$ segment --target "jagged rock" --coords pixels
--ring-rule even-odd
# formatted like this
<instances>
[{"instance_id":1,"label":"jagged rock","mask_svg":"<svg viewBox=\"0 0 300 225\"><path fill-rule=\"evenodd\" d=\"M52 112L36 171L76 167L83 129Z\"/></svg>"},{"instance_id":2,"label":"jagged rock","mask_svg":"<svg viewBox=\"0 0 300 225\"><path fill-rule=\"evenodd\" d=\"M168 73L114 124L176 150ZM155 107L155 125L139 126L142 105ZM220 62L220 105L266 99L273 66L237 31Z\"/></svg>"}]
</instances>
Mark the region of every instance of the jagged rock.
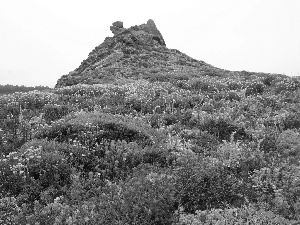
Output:
<instances>
[{"instance_id":1,"label":"jagged rock","mask_svg":"<svg viewBox=\"0 0 300 225\"><path fill-rule=\"evenodd\" d=\"M110 26L110 31L111 29L112 33L116 35L117 34L119 34L126 30L125 28L120 28L116 26Z\"/></svg>"},{"instance_id":2,"label":"jagged rock","mask_svg":"<svg viewBox=\"0 0 300 225\"><path fill-rule=\"evenodd\" d=\"M225 73L224 70L218 69L202 61L196 60L174 49L168 49L162 35L156 26L153 20L149 19L146 24L137 25L127 28L123 28L123 22L119 21L114 22L110 28L115 36L105 38L104 42L95 48L81 64L78 68L66 75L63 75L57 82L56 87L67 86L74 85L80 83L90 84L112 82L120 78L141 79L150 79L158 74L170 77L180 74L195 74L199 75L214 71Z\"/></svg>"},{"instance_id":3,"label":"jagged rock","mask_svg":"<svg viewBox=\"0 0 300 225\"><path fill-rule=\"evenodd\" d=\"M117 21L112 24L114 27L120 28L123 28L123 22L119 21Z\"/></svg>"}]
</instances>

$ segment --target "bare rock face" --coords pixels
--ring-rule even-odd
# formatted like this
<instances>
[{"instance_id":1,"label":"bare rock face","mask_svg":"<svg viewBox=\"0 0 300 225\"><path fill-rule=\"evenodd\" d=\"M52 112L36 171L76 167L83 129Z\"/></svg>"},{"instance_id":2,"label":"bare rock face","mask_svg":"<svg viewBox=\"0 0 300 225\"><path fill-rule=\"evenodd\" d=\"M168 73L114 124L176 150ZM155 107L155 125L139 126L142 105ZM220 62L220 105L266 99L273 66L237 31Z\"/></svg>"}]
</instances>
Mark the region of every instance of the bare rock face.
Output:
<instances>
[{"instance_id":1,"label":"bare rock face","mask_svg":"<svg viewBox=\"0 0 300 225\"><path fill-rule=\"evenodd\" d=\"M123 22L119 21L114 22L110 28L114 36L105 38L104 42L95 48L81 64L78 68L66 75L63 75L57 82L56 87L69 86L77 84L93 84L114 82L119 79L150 79L158 74L170 77L180 74L200 74L215 68L201 61L197 61L175 49L168 49L161 33L156 26L153 20L149 19L146 24L137 25L127 28L123 28Z\"/></svg>"},{"instance_id":2,"label":"bare rock face","mask_svg":"<svg viewBox=\"0 0 300 225\"><path fill-rule=\"evenodd\" d=\"M119 21L117 21L113 23L111 27L110 25L110 29L114 35L120 34L121 33L127 29L123 28L123 22Z\"/></svg>"},{"instance_id":3,"label":"bare rock face","mask_svg":"<svg viewBox=\"0 0 300 225\"><path fill-rule=\"evenodd\" d=\"M117 21L112 24L114 27L120 28L123 28L123 22L119 21Z\"/></svg>"},{"instance_id":4,"label":"bare rock face","mask_svg":"<svg viewBox=\"0 0 300 225\"><path fill-rule=\"evenodd\" d=\"M110 28L110 29L114 35L118 35L124 32L126 30L128 35L129 33L131 37L128 39L127 37L127 42L130 38L134 41L135 41L140 44L152 44L158 42L158 44L163 45L161 46L166 46L165 42L160 32L157 28L153 20L151 19L149 20L148 20L146 24L143 24L138 26L134 26L127 29L123 27L123 22L119 21L114 22Z\"/></svg>"}]
</instances>

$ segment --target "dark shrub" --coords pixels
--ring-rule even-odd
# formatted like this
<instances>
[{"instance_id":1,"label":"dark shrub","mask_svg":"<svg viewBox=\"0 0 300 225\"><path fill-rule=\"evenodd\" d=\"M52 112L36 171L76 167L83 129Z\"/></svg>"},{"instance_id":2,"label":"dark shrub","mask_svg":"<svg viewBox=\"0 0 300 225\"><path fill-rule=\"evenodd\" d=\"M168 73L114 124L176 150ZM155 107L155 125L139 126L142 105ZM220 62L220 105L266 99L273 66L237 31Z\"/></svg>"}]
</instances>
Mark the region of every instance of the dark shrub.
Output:
<instances>
[{"instance_id":1,"label":"dark shrub","mask_svg":"<svg viewBox=\"0 0 300 225\"><path fill-rule=\"evenodd\" d=\"M186 140L190 140L192 145L191 150L195 152L196 153L200 153L205 155L209 155L212 152L216 151L217 147L219 144L220 143L217 137L207 132L199 131L201 132L195 132L188 134L184 134L184 132L181 136Z\"/></svg>"},{"instance_id":2,"label":"dark shrub","mask_svg":"<svg viewBox=\"0 0 300 225\"><path fill-rule=\"evenodd\" d=\"M50 122L61 118L70 112L67 106L63 105L53 105L47 104L49 105L45 105L44 110L44 119L45 119L47 123L51 123Z\"/></svg>"},{"instance_id":3,"label":"dark shrub","mask_svg":"<svg viewBox=\"0 0 300 225\"><path fill-rule=\"evenodd\" d=\"M270 76L265 77L263 80L263 84L267 86L271 86L272 82L272 81L276 79L276 77L274 76L268 75Z\"/></svg>"},{"instance_id":4,"label":"dark shrub","mask_svg":"<svg viewBox=\"0 0 300 225\"><path fill-rule=\"evenodd\" d=\"M240 101L241 99L241 97L235 92L231 92L233 91L229 92L228 93L225 99L227 100L234 101L232 100Z\"/></svg>"},{"instance_id":5,"label":"dark shrub","mask_svg":"<svg viewBox=\"0 0 300 225\"><path fill-rule=\"evenodd\" d=\"M252 95L262 94L264 91L264 85L262 83L258 83L256 82L251 84L246 88L245 96L247 96L245 97Z\"/></svg>"},{"instance_id":6,"label":"dark shrub","mask_svg":"<svg viewBox=\"0 0 300 225\"><path fill-rule=\"evenodd\" d=\"M221 118L217 120L213 119L210 119L205 121L201 124L199 126L200 130L205 131L206 131L211 134L216 136L219 140L220 141L224 140L229 141L232 133L235 132L234 137L235 140L240 140L251 139L248 134L247 135L244 129L245 128L240 128Z\"/></svg>"},{"instance_id":7,"label":"dark shrub","mask_svg":"<svg viewBox=\"0 0 300 225\"><path fill-rule=\"evenodd\" d=\"M242 86L242 84L240 83L234 82L230 82L232 83L228 83L228 86L229 90L239 90Z\"/></svg>"},{"instance_id":8,"label":"dark shrub","mask_svg":"<svg viewBox=\"0 0 300 225\"><path fill-rule=\"evenodd\" d=\"M300 128L300 113L291 113L286 117L284 118L282 122L283 130L292 129L296 129Z\"/></svg>"},{"instance_id":9,"label":"dark shrub","mask_svg":"<svg viewBox=\"0 0 300 225\"><path fill-rule=\"evenodd\" d=\"M271 152L275 153L276 149L276 141L277 137L276 137L275 133L269 133L271 134L267 134L264 138L260 144L260 150L264 152L265 153L273 153Z\"/></svg>"}]
</instances>

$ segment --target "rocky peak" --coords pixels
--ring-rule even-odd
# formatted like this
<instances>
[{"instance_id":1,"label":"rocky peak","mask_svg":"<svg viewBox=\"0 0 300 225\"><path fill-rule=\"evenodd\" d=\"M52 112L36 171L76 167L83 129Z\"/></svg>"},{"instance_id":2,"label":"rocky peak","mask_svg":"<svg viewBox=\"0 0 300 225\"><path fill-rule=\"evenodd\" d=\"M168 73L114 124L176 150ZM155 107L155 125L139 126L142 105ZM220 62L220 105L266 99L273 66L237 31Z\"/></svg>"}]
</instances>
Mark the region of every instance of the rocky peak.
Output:
<instances>
[{"instance_id":1,"label":"rocky peak","mask_svg":"<svg viewBox=\"0 0 300 225\"><path fill-rule=\"evenodd\" d=\"M133 26L127 29L123 27L123 22L119 21L114 22L110 28L110 29L114 35L118 35L122 34L130 37L127 39L127 41L132 42L128 39L132 39L132 41L141 44L153 44L157 43L163 46L166 46L164 39L160 32L157 28L153 20L149 19L146 24L144 24L137 26Z\"/></svg>"},{"instance_id":2,"label":"rocky peak","mask_svg":"<svg viewBox=\"0 0 300 225\"><path fill-rule=\"evenodd\" d=\"M153 20L150 19L144 24L132 26L124 29L123 22L119 21L114 22L110 28L114 37L106 37L103 43L95 47L95 49L89 53L88 57L84 60L78 68L66 75L63 75L57 82L56 87L67 86L78 84L92 84L114 82L119 79L146 79L159 75L171 77L175 74L205 73L213 67L202 61L196 60L184 54L177 50L167 48L163 37L161 33L157 28Z\"/></svg>"}]
</instances>

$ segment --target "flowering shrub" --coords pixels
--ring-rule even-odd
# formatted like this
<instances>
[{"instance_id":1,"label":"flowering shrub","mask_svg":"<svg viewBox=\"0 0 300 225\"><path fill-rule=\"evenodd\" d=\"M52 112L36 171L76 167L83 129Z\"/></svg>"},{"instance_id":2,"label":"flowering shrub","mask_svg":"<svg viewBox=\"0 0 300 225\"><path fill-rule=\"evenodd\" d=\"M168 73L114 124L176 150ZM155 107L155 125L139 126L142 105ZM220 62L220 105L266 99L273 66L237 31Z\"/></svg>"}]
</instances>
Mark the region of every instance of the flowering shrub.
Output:
<instances>
[{"instance_id":1,"label":"flowering shrub","mask_svg":"<svg viewBox=\"0 0 300 225\"><path fill-rule=\"evenodd\" d=\"M129 178L122 182L118 183L107 182L105 186L95 191L97 195L89 199L70 206L65 202L63 198L58 198L52 203L43 208L41 205L36 205L34 215L31 216L31 223L38 222L64 224L123 224L171 224L174 220L173 213L176 208L176 204L174 196L174 178L165 171L145 165L135 169L134 176ZM80 184L75 190L74 186L71 191L81 191Z\"/></svg>"},{"instance_id":2,"label":"flowering shrub","mask_svg":"<svg viewBox=\"0 0 300 225\"><path fill-rule=\"evenodd\" d=\"M300 139L300 135L299 133L292 130L284 130L279 136L276 141L276 146L277 150L283 157L288 159L292 164L292 162L298 164L300 159L300 142L299 137Z\"/></svg>"},{"instance_id":3,"label":"flowering shrub","mask_svg":"<svg viewBox=\"0 0 300 225\"><path fill-rule=\"evenodd\" d=\"M255 189L257 197L257 201L262 204L267 203L267 208L275 213L283 216L286 218L299 220L300 210L300 187L300 171L298 166L291 164L286 163L282 163L277 166L260 168L262 169L255 171L251 177L253 182L253 186Z\"/></svg>"},{"instance_id":4,"label":"flowering shrub","mask_svg":"<svg viewBox=\"0 0 300 225\"><path fill-rule=\"evenodd\" d=\"M225 118L212 118L206 120L199 124L199 126L200 130L205 131L206 131L211 134L216 136L220 141L225 140L229 141L232 133L235 132L234 138L239 139L250 139L249 135L247 135L244 129L237 126L231 123Z\"/></svg>"},{"instance_id":5,"label":"flowering shrub","mask_svg":"<svg viewBox=\"0 0 300 225\"><path fill-rule=\"evenodd\" d=\"M55 139L61 142L67 142L71 139L78 139L80 143L90 148L97 142L98 144L104 140L124 140L128 142L136 141L138 143L144 146L152 144L159 141L162 137L148 125L137 119L129 117L125 117L120 115L114 115L102 113L82 113L84 114L79 114L73 118L65 121L60 121L42 129L37 133L36 138L47 138L52 140Z\"/></svg>"},{"instance_id":6,"label":"flowering shrub","mask_svg":"<svg viewBox=\"0 0 300 225\"><path fill-rule=\"evenodd\" d=\"M15 198L13 197L7 197L3 198L0 198L0 223L3 224L14 224L21 210L19 206L18 206Z\"/></svg>"},{"instance_id":7,"label":"flowering shrub","mask_svg":"<svg viewBox=\"0 0 300 225\"><path fill-rule=\"evenodd\" d=\"M181 167L177 170L176 176L178 177L176 185L177 193L177 198L181 207L183 207L184 211L189 213L193 213L197 210L206 210L223 207L229 204L235 205L235 204L239 205L244 201L242 193L242 183L227 170L220 162L220 161L214 158L197 159L195 156L192 160L187 158Z\"/></svg>"},{"instance_id":8,"label":"flowering shrub","mask_svg":"<svg viewBox=\"0 0 300 225\"><path fill-rule=\"evenodd\" d=\"M49 123L53 121L61 118L70 112L70 110L67 106L63 105L51 105L49 104L44 106L44 119L45 119L47 123Z\"/></svg>"},{"instance_id":9,"label":"flowering shrub","mask_svg":"<svg viewBox=\"0 0 300 225\"><path fill-rule=\"evenodd\" d=\"M0 193L12 195L25 195L27 200L26 201L32 202L40 198L40 192L52 186L57 190L61 190L66 185L70 184L70 178L71 170L64 157L55 149L51 149L52 143L40 142L43 145L36 146L33 140L32 144L28 143L25 147L21 148L19 152L13 152L1 159L0 166L1 164L1 177L2 183L0 189ZM43 146L47 146L44 150Z\"/></svg>"},{"instance_id":10,"label":"flowering shrub","mask_svg":"<svg viewBox=\"0 0 300 225\"><path fill-rule=\"evenodd\" d=\"M253 206L249 206L244 206L241 208L236 208L216 209L201 211L197 211L195 215L193 214L180 214L179 222L175 225L201 225L218 224L239 225L244 224L267 225L277 225L281 224L284 225L288 225L292 222L282 217L277 215L270 211L267 211L263 209L257 209Z\"/></svg>"},{"instance_id":11,"label":"flowering shrub","mask_svg":"<svg viewBox=\"0 0 300 225\"><path fill-rule=\"evenodd\" d=\"M274 88L275 94L279 94L283 91L294 91L298 89L299 89L300 85L299 81L295 79L291 78L286 78L282 79L276 79L275 87Z\"/></svg>"},{"instance_id":12,"label":"flowering shrub","mask_svg":"<svg viewBox=\"0 0 300 225\"><path fill-rule=\"evenodd\" d=\"M264 91L264 85L261 83L251 83L246 89L245 95L246 97L252 95L258 94L262 94Z\"/></svg>"}]
</instances>

